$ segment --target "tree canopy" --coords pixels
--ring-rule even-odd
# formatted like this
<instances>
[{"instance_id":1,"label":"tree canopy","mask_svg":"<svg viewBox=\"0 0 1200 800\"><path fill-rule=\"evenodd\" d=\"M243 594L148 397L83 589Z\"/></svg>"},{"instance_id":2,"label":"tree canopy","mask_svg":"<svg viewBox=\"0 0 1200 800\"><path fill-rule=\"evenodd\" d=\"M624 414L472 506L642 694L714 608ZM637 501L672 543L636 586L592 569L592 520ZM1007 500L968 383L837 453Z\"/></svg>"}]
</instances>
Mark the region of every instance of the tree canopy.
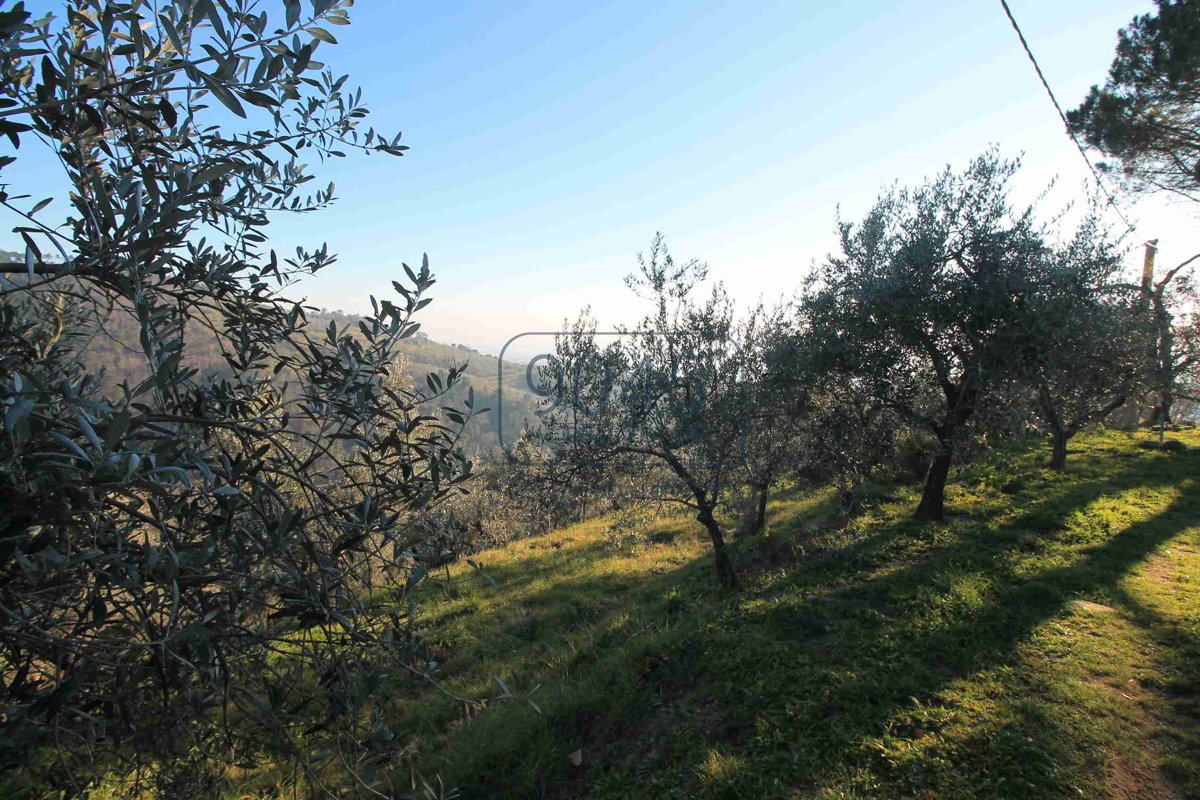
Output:
<instances>
[{"instance_id":1,"label":"tree canopy","mask_svg":"<svg viewBox=\"0 0 1200 800\"><path fill-rule=\"evenodd\" d=\"M1119 32L1117 49L1104 86L1093 86L1084 101L1067 115L1070 128L1090 145L1116 160L1120 172L1137 188L1169 191L1200 202L1200 0L1156 0L1156 13L1140 15Z\"/></svg>"},{"instance_id":2,"label":"tree canopy","mask_svg":"<svg viewBox=\"0 0 1200 800\"><path fill-rule=\"evenodd\" d=\"M554 386L553 407L545 416L542 437L570 469L615 464L624 469L665 470L667 479L653 484L656 497L691 507L711 539L718 581L729 589L739 584L725 547L725 535L715 513L733 481L742 451L746 395L744 381L746 330L735 321L733 303L719 284L706 299L695 300L691 294L706 276L706 266L697 260L676 263L659 234L626 283L654 307L637 326L603 343L587 319L559 339L556 357L545 372L550 385Z\"/></svg>"},{"instance_id":3,"label":"tree canopy","mask_svg":"<svg viewBox=\"0 0 1200 800\"><path fill-rule=\"evenodd\" d=\"M293 280L331 266L336 258L320 243L282 253L268 246L267 226L280 214L317 212L335 200L333 185L316 187L308 165L354 151L399 156L406 148L366 127L361 95L314 57L336 41L330 28L348 23L348 2L286 0L272 16L250 0L111 3L83 0L66 4L63 16L35 19L20 2L0 12L0 128L15 148L0 159L0 172L34 148L46 148L62 171L42 174L34 185L0 187L0 203L23 220L24 257L0 271L0 656L0 769L21 771L42 786L78 796L100 774L139 777L147 767L164 796L209 796L229 765L290 764L310 783L322 782L322 761L352 752L357 771L404 749L403 740L370 711L385 675L425 675L406 609L408 593L455 545L452 532L427 525L427 509L458 489L471 467L455 446L473 403L434 418L419 410L459 380L456 368L414 390L391 379L401 341L414 335L434 281L426 260L399 277L392 299L372 299L372 312L354 326L310 327L307 307L287 297ZM142 371L113 382L79 353L115 316L132 321ZM187 357L196 341L220 353L221 370L202 369Z\"/></svg>"},{"instance_id":4,"label":"tree canopy","mask_svg":"<svg viewBox=\"0 0 1200 800\"><path fill-rule=\"evenodd\" d=\"M888 189L860 223L841 222L841 252L830 257L814 276L803 303L804 347L812 353L816 370L834 375L899 416L904 422L933 434L937 444L916 516L936 520L944 517L944 487L955 453L981 405L1007 381L1024 370L1050 343L1038 333L1042 312L1037 305L1056 255L1031 207L1014 211L1007 194L1020 162L1004 160L993 149L959 172L949 170L913 189Z\"/></svg>"}]
</instances>

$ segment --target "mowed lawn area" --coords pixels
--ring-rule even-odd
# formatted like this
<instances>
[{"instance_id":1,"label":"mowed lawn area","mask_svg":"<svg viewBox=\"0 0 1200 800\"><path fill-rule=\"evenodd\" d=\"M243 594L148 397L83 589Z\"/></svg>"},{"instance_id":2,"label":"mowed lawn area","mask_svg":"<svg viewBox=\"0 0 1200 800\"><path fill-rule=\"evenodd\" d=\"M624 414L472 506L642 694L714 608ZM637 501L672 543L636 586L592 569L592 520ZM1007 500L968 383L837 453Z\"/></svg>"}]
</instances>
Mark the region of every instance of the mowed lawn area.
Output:
<instances>
[{"instance_id":1,"label":"mowed lawn area","mask_svg":"<svg viewBox=\"0 0 1200 800\"><path fill-rule=\"evenodd\" d=\"M684 515L650 521L635 536L614 537L599 519L478 556L495 587L466 565L425 595L422 615L445 688L458 696L492 699L479 711L419 684L396 687L395 724L415 734L413 760L396 765L393 780L435 779L471 798L1200 798L1200 433L1170 432L1183 449L1150 449L1151 434L1097 433L1077 439L1065 474L1045 470L1046 446L1034 441L986 455L957 471L948 498L953 517L944 525L911 521L917 487L873 485L856 513L842 515L829 493L787 493L772 505L768 532L735 543L735 555L746 587L739 595L717 592L703 531Z\"/></svg>"}]
</instances>

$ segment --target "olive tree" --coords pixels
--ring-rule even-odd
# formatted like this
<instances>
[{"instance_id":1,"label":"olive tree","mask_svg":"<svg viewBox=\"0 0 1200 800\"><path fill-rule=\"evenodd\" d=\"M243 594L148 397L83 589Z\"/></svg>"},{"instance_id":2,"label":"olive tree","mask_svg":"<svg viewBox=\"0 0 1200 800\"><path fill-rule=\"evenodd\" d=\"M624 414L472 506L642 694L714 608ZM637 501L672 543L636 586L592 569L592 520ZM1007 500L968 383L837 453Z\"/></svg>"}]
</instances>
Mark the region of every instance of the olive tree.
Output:
<instances>
[{"instance_id":1,"label":"olive tree","mask_svg":"<svg viewBox=\"0 0 1200 800\"><path fill-rule=\"evenodd\" d=\"M859 224L840 222L841 253L828 257L807 286L803 306L816 365L896 414L906 423L931 433L938 442L915 516L932 520L943 520L945 487L955 454L982 399L1044 345L1035 335L1033 303L1050 251L1031 207L1015 213L1008 199L1009 184L1019 165L989 150L960 173L949 169L914 189L888 189Z\"/></svg>"},{"instance_id":2,"label":"olive tree","mask_svg":"<svg viewBox=\"0 0 1200 800\"><path fill-rule=\"evenodd\" d=\"M1104 419L1142 391L1146 385L1145 346L1149 315L1138 304L1135 293L1120 282L1121 256L1114 243L1103 234L1099 218L1093 212L1085 220L1070 243L1056 251L1047 264L1041 293L1037 300L1036 334L1043 342L1027 368L1041 422L1050 434L1052 445L1050 468L1062 470L1066 463L1068 443L1078 432Z\"/></svg>"},{"instance_id":3,"label":"olive tree","mask_svg":"<svg viewBox=\"0 0 1200 800\"><path fill-rule=\"evenodd\" d=\"M1145 386L1141 347L1143 327L1129 308L1116 304L1078 310L1075 316L1065 317L1053 338L1053 348L1046 353L1035 368L1036 407L1041 423L1051 437L1050 468L1061 470L1065 468L1069 442L1078 433L1102 421L1138 394L1140 387Z\"/></svg>"},{"instance_id":4,"label":"olive tree","mask_svg":"<svg viewBox=\"0 0 1200 800\"><path fill-rule=\"evenodd\" d=\"M749 507L739 533L748 534L762 531L766 524L766 514L772 488L781 480L794 473L805 460L805 446L809 425L813 419L813 402L803 379L797 379L793 366L794 333L791 328L790 308L783 306L768 310L760 304L749 314L756 322L750 332L754 335L743 343L742 453L740 471L751 494Z\"/></svg>"},{"instance_id":5,"label":"olive tree","mask_svg":"<svg viewBox=\"0 0 1200 800\"><path fill-rule=\"evenodd\" d=\"M544 415L539 438L552 446L562 469L664 470L669 478L664 482L653 480L655 499L690 506L710 538L718 581L722 587L737 589L738 581L716 513L736 476L742 445L743 376L745 328L736 324L732 301L718 284L704 300L693 299L692 293L706 275L706 266L697 260L675 263L660 235L656 236L647 255L639 255L639 269L626 280L631 289L653 304L653 310L634 327L606 341L586 318L556 341L556 357L545 369L546 384L554 388L554 407Z\"/></svg>"},{"instance_id":6,"label":"olive tree","mask_svg":"<svg viewBox=\"0 0 1200 800\"><path fill-rule=\"evenodd\" d=\"M292 281L335 263L324 244L281 254L270 246L266 227L281 214L317 212L335 200L333 186L311 189L307 165L353 151L400 156L400 140L363 128L367 112L358 93L315 59L348 20L346 0L284 0L272 14L252 0L72 1L57 18L34 19L22 3L0 10L0 129L14 149L0 158L0 173L34 150L50 156L36 186L0 185L0 204L22 220L23 259L2 265L0 304L0 768L48 790L81 796L96 776L152 777L164 796L212 796L229 766L290 765L313 787L350 768L358 791L386 787L386 775L370 771L402 754L407 743L376 714L382 682L424 672L407 611L408 593L426 573L421 559L445 549L444 532L428 525L425 511L461 486L471 468L454 443L473 410L457 408L438 420L417 410L458 380L458 372L429 377L427 392L400 387L388 378L401 340L414 334L434 280L426 263L408 272L356 327L311 328L303 305L287 298ZM114 385L83 365L78 351L116 315L131 315L145 372ZM225 363L219 374L193 366L188 355L199 336L217 343Z\"/></svg>"}]
</instances>

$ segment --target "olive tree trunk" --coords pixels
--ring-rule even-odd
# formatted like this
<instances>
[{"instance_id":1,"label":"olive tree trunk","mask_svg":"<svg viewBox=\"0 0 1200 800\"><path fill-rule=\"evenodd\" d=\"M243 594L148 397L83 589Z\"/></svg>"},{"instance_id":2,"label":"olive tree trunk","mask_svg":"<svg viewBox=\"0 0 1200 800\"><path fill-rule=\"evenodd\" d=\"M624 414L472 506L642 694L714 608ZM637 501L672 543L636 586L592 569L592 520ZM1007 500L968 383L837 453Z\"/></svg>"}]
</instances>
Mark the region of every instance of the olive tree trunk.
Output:
<instances>
[{"instance_id":1,"label":"olive tree trunk","mask_svg":"<svg viewBox=\"0 0 1200 800\"><path fill-rule=\"evenodd\" d=\"M697 514L697 518L709 534L712 544L716 571L719 584L724 588L737 591L741 588L737 576L727 552L724 537L719 524L714 517L712 506L706 503L701 505Z\"/></svg>"},{"instance_id":2,"label":"olive tree trunk","mask_svg":"<svg viewBox=\"0 0 1200 800\"><path fill-rule=\"evenodd\" d=\"M923 520L943 521L945 517L944 505L945 489L953 457L953 453L949 449L944 449L935 456L928 470L921 500L914 514L915 518Z\"/></svg>"},{"instance_id":3,"label":"olive tree trunk","mask_svg":"<svg viewBox=\"0 0 1200 800\"><path fill-rule=\"evenodd\" d=\"M931 426L939 442L939 449L928 470L921 500L914 514L915 519L943 522L945 515L945 490L954 454L954 443L958 434L974 413L979 390L972 382L962 385L944 384L942 388L946 399L946 415L940 423Z\"/></svg>"},{"instance_id":4,"label":"olive tree trunk","mask_svg":"<svg viewBox=\"0 0 1200 800\"><path fill-rule=\"evenodd\" d=\"M766 524L766 515L770 490L770 481L765 481L758 486L758 500L755 515L753 532L757 533L763 531Z\"/></svg>"},{"instance_id":5,"label":"olive tree trunk","mask_svg":"<svg viewBox=\"0 0 1200 800\"><path fill-rule=\"evenodd\" d=\"M1052 431L1052 453L1049 465L1051 469L1060 471L1065 469L1068 450L1068 445L1069 437L1066 431L1060 429Z\"/></svg>"}]
</instances>

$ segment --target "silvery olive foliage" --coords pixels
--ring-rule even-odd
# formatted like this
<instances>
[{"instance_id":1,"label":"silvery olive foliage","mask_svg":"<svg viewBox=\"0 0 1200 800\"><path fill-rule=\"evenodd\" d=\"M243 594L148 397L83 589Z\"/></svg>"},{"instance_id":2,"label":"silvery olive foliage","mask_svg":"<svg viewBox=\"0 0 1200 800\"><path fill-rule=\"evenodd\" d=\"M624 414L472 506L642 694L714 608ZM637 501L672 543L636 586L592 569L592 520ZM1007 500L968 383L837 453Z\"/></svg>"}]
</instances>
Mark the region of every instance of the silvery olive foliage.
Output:
<instances>
[{"instance_id":1,"label":"silvery olive foliage","mask_svg":"<svg viewBox=\"0 0 1200 800\"><path fill-rule=\"evenodd\" d=\"M1056 313L1076 313L1086 302L1049 302L1049 297L1086 295L1094 273L1110 275L1118 262L1091 216L1070 244L1058 246L1051 227L1038 221L1035 207L1014 208L1009 195L1020 161L1005 160L992 148L959 172L948 169L914 189L887 189L860 223L840 223L841 252L830 257L812 277L802 304L806 350L812 354L814 368L878 403L909 427L931 434L936 441L916 517L936 521L945 518L945 486L953 461L971 435L972 426L990 399L1006 394L1012 381L1061 380L1049 353L1071 345L1064 337L1057 341ZM1046 369L1035 377L1038 364Z\"/></svg>"},{"instance_id":2,"label":"silvery olive foliage","mask_svg":"<svg viewBox=\"0 0 1200 800\"><path fill-rule=\"evenodd\" d=\"M397 157L406 148L369 128L360 94L318 61L348 21L348 0L181 0L173 2L70 1L53 17L37 19L20 2L0 10L0 131L12 147L0 159L0 204L19 218L25 258L3 264L0 288L0 763L11 785L80 797L96 779L152 782L163 797L213 796L230 768L272 764L305 792L334 792L330 775L352 775L351 792L393 791L387 770L406 750L401 732L389 729L380 710L389 681L426 678L428 661L410 627L408 597L430 567L454 555L454 533L429 523L428 509L462 488L471 467L455 445L474 408L448 409L437 419L416 410L447 391L460 374L432 375L417 390L390 379L399 341L413 334L434 282L427 263L411 269L356 327L309 327L305 307L286 296L293 280L334 264L325 246L279 253L268 243L267 225L280 214L314 213L334 202L334 186L316 187L309 165L352 152ZM80 365L79 352L115 314L135 317L145 375L114 383ZM219 344L225 366L202 371L189 363L189 345L204 337ZM6 181L14 163L37 151L51 169L23 186Z\"/></svg>"},{"instance_id":3,"label":"silvery olive foliage","mask_svg":"<svg viewBox=\"0 0 1200 800\"><path fill-rule=\"evenodd\" d=\"M543 369L546 385L554 388L552 407L543 413L538 441L550 447L566 472L615 471L642 476L662 474L666 479L638 477L653 495L641 499L677 503L691 508L711 539L718 584L735 590L739 583L716 512L740 477L738 466L744 456L747 342L754 340L754 322L740 323L735 317L733 303L720 284L706 297L694 298L693 292L706 276L707 266L695 259L680 263L671 256L661 235L656 235L647 254L639 255L639 269L627 278L628 287L654 307L637 325L615 337L597 334L594 323L585 317L556 341L556 358Z\"/></svg>"},{"instance_id":4,"label":"silvery olive foliage","mask_svg":"<svg viewBox=\"0 0 1200 800\"><path fill-rule=\"evenodd\" d=\"M1122 258L1115 242L1104 234L1095 207L1071 239L1046 266L1044 286L1036 301L1040 314L1033 320L1038 327L1029 333L1047 345L1039 349L1025 371L1025 380L1036 393L1037 423L1051 436L1051 468L1065 468L1068 443L1078 432L1104 420L1128 401L1136 400L1147 388L1147 343L1151 330L1149 308L1122 280Z\"/></svg>"}]
</instances>

